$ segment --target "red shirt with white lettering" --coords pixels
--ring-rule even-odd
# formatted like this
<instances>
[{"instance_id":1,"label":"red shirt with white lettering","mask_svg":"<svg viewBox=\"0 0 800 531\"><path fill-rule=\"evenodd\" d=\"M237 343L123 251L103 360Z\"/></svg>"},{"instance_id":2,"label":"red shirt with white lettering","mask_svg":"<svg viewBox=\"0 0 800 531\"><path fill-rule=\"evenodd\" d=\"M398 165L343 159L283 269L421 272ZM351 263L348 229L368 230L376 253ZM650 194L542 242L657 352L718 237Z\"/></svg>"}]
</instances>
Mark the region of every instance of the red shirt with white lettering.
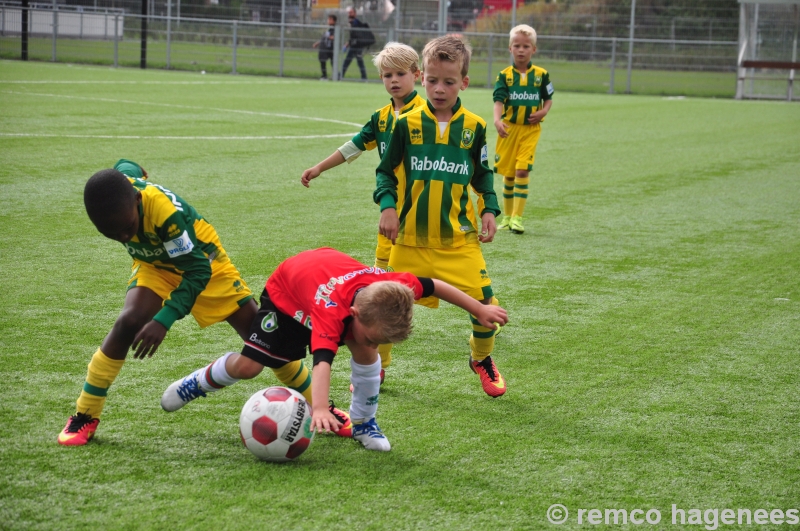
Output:
<instances>
[{"instance_id":1,"label":"red shirt with white lettering","mask_svg":"<svg viewBox=\"0 0 800 531\"><path fill-rule=\"evenodd\" d=\"M347 320L357 292L370 284L380 281L395 281L413 289L415 300L422 298L423 286L414 274L386 272L378 268L365 265L345 254L330 248L321 248L302 252L283 261L265 283L270 298L277 308L312 330L310 352L325 349L335 352L345 338Z\"/></svg>"}]
</instances>

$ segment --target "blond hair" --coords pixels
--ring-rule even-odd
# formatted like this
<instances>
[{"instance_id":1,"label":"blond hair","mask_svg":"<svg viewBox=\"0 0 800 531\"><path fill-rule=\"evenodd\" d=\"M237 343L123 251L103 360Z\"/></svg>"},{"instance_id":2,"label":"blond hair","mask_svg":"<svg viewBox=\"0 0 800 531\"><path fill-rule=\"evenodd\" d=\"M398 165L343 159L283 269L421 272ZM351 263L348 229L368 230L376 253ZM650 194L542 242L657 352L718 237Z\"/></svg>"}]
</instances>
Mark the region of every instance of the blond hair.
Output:
<instances>
[{"instance_id":1,"label":"blond hair","mask_svg":"<svg viewBox=\"0 0 800 531\"><path fill-rule=\"evenodd\" d=\"M381 74L384 70L394 70L413 73L418 71L419 56L415 50L410 46L397 42L388 42L379 53L374 54L373 59L373 63Z\"/></svg>"},{"instance_id":2,"label":"blond hair","mask_svg":"<svg viewBox=\"0 0 800 531\"><path fill-rule=\"evenodd\" d=\"M513 39L515 36L520 34L529 37L531 43L535 48L537 41L537 34L535 30L530 26L526 24L520 24L511 29L509 35L509 46L513 45Z\"/></svg>"},{"instance_id":3,"label":"blond hair","mask_svg":"<svg viewBox=\"0 0 800 531\"><path fill-rule=\"evenodd\" d=\"M414 291L407 286L394 281L380 281L369 285L358 293L355 304L358 310L358 317L362 324L369 328L376 326L385 340L391 343L399 343L406 339L411 333L414 301Z\"/></svg>"},{"instance_id":4,"label":"blond hair","mask_svg":"<svg viewBox=\"0 0 800 531\"><path fill-rule=\"evenodd\" d=\"M422 53L423 59L423 65L435 62L445 61L460 64L462 77L466 77L469 70L469 66L472 50L470 45L458 37L451 35L444 35L428 42L424 48Z\"/></svg>"}]
</instances>

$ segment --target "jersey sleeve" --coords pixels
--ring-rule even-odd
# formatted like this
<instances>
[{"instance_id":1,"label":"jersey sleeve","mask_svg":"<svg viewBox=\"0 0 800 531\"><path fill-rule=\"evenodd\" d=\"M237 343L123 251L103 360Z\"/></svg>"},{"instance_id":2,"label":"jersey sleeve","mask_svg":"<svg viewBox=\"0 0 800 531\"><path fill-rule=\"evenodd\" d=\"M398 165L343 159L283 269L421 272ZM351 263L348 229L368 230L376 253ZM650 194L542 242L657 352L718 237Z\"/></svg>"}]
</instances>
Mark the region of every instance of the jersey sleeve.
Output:
<instances>
[{"instance_id":1,"label":"jersey sleeve","mask_svg":"<svg viewBox=\"0 0 800 531\"><path fill-rule=\"evenodd\" d=\"M497 217L501 212L494 187L494 176L493 172L488 165L488 151L485 127L482 126L476 129L476 138L471 149L471 153L475 169L472 177L471 184L476 193L479 197L479 206L483 204L482 209L478 213L480 217L486 212L491 212Z\"/></svg>"},{"instance_id":2,"label":"jersey sleeve","mask_svg":"<svg viewBox=\"0 0 800 531\"><path fill-rule=\"evenodd\" d=\"M398 197L397 192L398 180L394 169L402 163L405 151L405 141L408 136L406 119L400 118L396 123L387 148L376 171L376 189L373 195L374 202L380 205L381 212L388 208L396 208Z\"/></svg>"},{"instance_id":3,"label":"jersey sleeve","mask_svg":"<svg viewBox=\"0 0 800 531\"><path fill-rule=\"evenodd\" d=\"M367 123L362 127L361 131L352 138L352 142L362 151L374 150L377 145L375 129L374 124L375 120L373 115Z\"/></svg>"},{"instance_id":4,"label":"jersey sleeve","mask_svg":"<svg viewBox=\"0 0 800 531\"><path fill-rule=\"evenodd\" d=\"M541 88L540 97L542 101L546 101L551 99L554 92L554 89L551 81L550 80L549 73L545 72L542 77L542 83Z\"/></svg>"},{"instance_id":5,"label":"jersey sleeve","mask_svg":"<svg viewBox=\"0 0 800 531\"><path fill-rule=\"evenodd\" d=\"M168 254L170 263L182 272L180 284L168 295L164 302L162 309L155 315L153 319L169 329L174 322L189 314L198 296L206 287L211 277L211 266L208 258L203 251L197 239L192 223L176 211L165 220L161 226L157 228L158 237L164 242L164 247Z\"/></svg>"},{"instance_id":6,"label":"jersey sleeve","mask_svg":"<svg viewBox=\"0 0 800 531\"><path fill-rule=\"evenodd\" d=\"M501 72L497 77L493 92L493 101L505 103L507 101L509 94L508 87L506 81L505 75Z\"/></svg>"}]
</instances>

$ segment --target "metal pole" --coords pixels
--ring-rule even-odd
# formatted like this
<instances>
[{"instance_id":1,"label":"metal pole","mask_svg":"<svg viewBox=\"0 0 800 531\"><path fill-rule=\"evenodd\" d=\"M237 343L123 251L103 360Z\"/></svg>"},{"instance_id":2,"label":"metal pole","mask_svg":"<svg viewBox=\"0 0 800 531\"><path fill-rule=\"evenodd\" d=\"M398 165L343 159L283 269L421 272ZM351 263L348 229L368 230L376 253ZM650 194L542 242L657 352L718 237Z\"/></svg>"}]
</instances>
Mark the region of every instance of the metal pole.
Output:
<instances>
[{"instance_id":1,"label":"metal pole","mask_svg":"<svg viewBox=\"0 0 800 531\"><path fill-rule=\"evenodd\" d=\"M340 63L341 55L340 53L342 45L342 36L341 23L338 21L334 28L334 42L332 64L332 80L337 81L341 79L340 73L341 69Z\"/></svg>"},{"instance_id":2,"label":"metal pole","mask_svg":"<svg viewBox=\"0 0 800 531\"><path fill-rule=\"evenodd\" d=\"M743 2L740 6L739 39L739 52L737 60L737 80L735 98L738 100L743 98L744 86L744 82L746 75L746 69L742 68L741 64L744 59L745 47L747 43L746 18L746 7Z\"/></svg>"},{"instance_id":3,"label":"metal pole","mask_svg":"<svg viewBox=\"0 0 800 531\"><path fill-rule=\"evenodd\" d=\"M147 27L148 5L148 0L141 0L142 4L141 33L140 56L140 69L146 69L147 57Z\"/></svg>"},{"instance_id":4,"label":"metal pole","mask_svg":"<svg viewBox=\"0 0 800 531\"><path fill-rule=\"evenodd\" d=\"M232 41L233 52L232 59L232 74L237 74L237 34L238 22L234 19L233 24L232 32L233 30Z\"/></svg>"},{"instance_id":5,"label":"metal pole","mask_svg":"<svg viewBox=\"0 0 800 531\"><path fill-rule=\"evenodd\" d=\"M489 35L488 46L487 69L487 87L492 88L492 82L493 78L492 74L493 52L493 35L491 34Z\"/></svg>"},{"instance_id":6,"label":"metal pole","mask_svg":"<svg viewBox=\"0 0 800 531\"><path fill-rule=\"evenodd\" d=\"M673 17L671 23L671 27L670 36L672 41L671 46L672 51L675 51L675 42L674 44L675 36L675 17Z\"/></svg>"},{"instance_id":7,"label":"metal pole","mask_svg":"<svg viewBox=\"0 0 800 531\"><path fill-rule=\"evenodd\" d=\"M439 0L438 21L438 34L441 35L445 34L447 30L447 4L448 0Z\"/></svg>"},{"instance_id":8,"label":"metal pole","mask_svg":"<svg viewBox=\"0 0 800 531\"><path fill-rule=\"evenodd\" d=\"M281 17L280 40L280 53L279 74L282 78L284 71L284 58L285 36L285 14L286 0L281 0Z\"/></svg>"},{"instance_id":9,"label":"metal pole","mask_svg":"<svg viewBox=\"0 0 800 531\"><path fill-rule=\"evenodd\" d=\"M610 79L610 85L609 94L615 94L615 77L616 55L617 39L615 36L612 40L611 56Z\"/></svg>"},{"instance_id":10,"label":"metal pole","mask_svg":"<svg viewBox=\"0 0 800 531\"><path fill-rule=\"evenodd\" d=\"M28 60L28 47L29 25L29 0L22 0L21 19L21 58L24 62Z\"/></svg>"},{"instance_id":11,"label":"metal pole","mask_svg":"<svg viewBox=\"0 0 800 531\"><path fill-rule=\"evenodd\" d=\"M167 20L166 43L166 68L169 69L171 68L171 8L172 0L167 0Z\"/></svg>"},{"instance_id":12,"label":"metal pole","mask_svg":"<svg viewBox=\"0 0 800 531\"><path fill-rule=\"evenodd\" d=\"M118 66L118 45L119 41L118 28L119 20L118 22L119 15L115 13L114 18L114 67L117 68Z\"/></svg>"},{"instance_id":13,"label":"metal pole","mask_svg":"<svg viewBox=\"0 0 800 531\"><path fill-rule=\"evenodd\" d=\"M401 24L400 25L401 11L400 13L401 5L401 0L396 0L395 9L395 40L400 41L399 33Z\"/></svg>"},{"instance_id":14,"label":"metal pole","mask_svg":"<svg viewBox=\"0 0 800 531\"><path fill-rule=\"evenodd\" d=\"M177 0L177 26L180 27L180 19L181 17L180 12L181 0Z\"/></svg>"},{"instance_id":15,"label":"metal pole","mask_svg":"<svg viewBox=\"0 0 800 531\"><path fill-rule=\"evenodd\" d=\"M53 22L52 45L52 54L51 61L56 62L57 35L58 29L58 9L57 0L53 0L53 13L52 18Z\"/></svg>"},{"instance_id":16,"label":"metal pole","mask_svg":"<svg viewBox=\"0 0 800 531\"><path fill-rule=\"evenodd\" d=\"M516 26L517 2L517 0L512 0L512 7L511 22L511 26L512 28Z\"/></svg>"},{"instance_id":17,"label":"metal pole","mask_svg":"<svg viewBox=\"0 0 800 531\"><path fill-rule=\"evenodd\" d=\"M792 63L797 62L798 29L798 22L800 19L798 16L798 5L794 5L794 16L795 22L793 42L792 53ZM791 69L789 75L787 95L787 101L792 101L793 97L793 83L795 76L795 69Z\"/></svg>"},{"instance_id":18,"label":"metal pole","mask_svg":"<svg viewBox=\"0 0 800 531\"><path fill-rule=\"evenodd\" d=\"M632 65L633 45L635 21L635 10L636 0L632 0L630 24L628 57L627 78L626 93L631 94L631 83Z\"/></svg>"}]
</instances>

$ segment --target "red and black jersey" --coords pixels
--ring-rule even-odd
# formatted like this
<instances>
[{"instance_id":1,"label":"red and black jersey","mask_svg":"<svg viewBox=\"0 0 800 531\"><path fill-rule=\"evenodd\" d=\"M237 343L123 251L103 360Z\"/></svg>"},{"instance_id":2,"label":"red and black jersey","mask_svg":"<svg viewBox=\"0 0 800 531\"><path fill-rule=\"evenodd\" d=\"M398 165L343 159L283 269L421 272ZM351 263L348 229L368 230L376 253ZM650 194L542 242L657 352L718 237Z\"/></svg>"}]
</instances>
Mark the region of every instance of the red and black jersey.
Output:
<instances>
[{"instance_id":1,"label":"red and black jersey","mask_svg":"<svg viewBox=\"0 0 800 531\"><path fill-rule=\"evenodd\" d=\"M351 316L350 309L359 290L375 282L382 281L394 281L412 288L416 301L427 294L419 278L412 274L388 272L372 266L367 266L345 254L330 248L321 248L300 253L283 261L265 283L271 300L279 311L290 316L311 330L311 353L323 349L335 352L345 338L346 326Z\"/></svg>"}]
</instances>

